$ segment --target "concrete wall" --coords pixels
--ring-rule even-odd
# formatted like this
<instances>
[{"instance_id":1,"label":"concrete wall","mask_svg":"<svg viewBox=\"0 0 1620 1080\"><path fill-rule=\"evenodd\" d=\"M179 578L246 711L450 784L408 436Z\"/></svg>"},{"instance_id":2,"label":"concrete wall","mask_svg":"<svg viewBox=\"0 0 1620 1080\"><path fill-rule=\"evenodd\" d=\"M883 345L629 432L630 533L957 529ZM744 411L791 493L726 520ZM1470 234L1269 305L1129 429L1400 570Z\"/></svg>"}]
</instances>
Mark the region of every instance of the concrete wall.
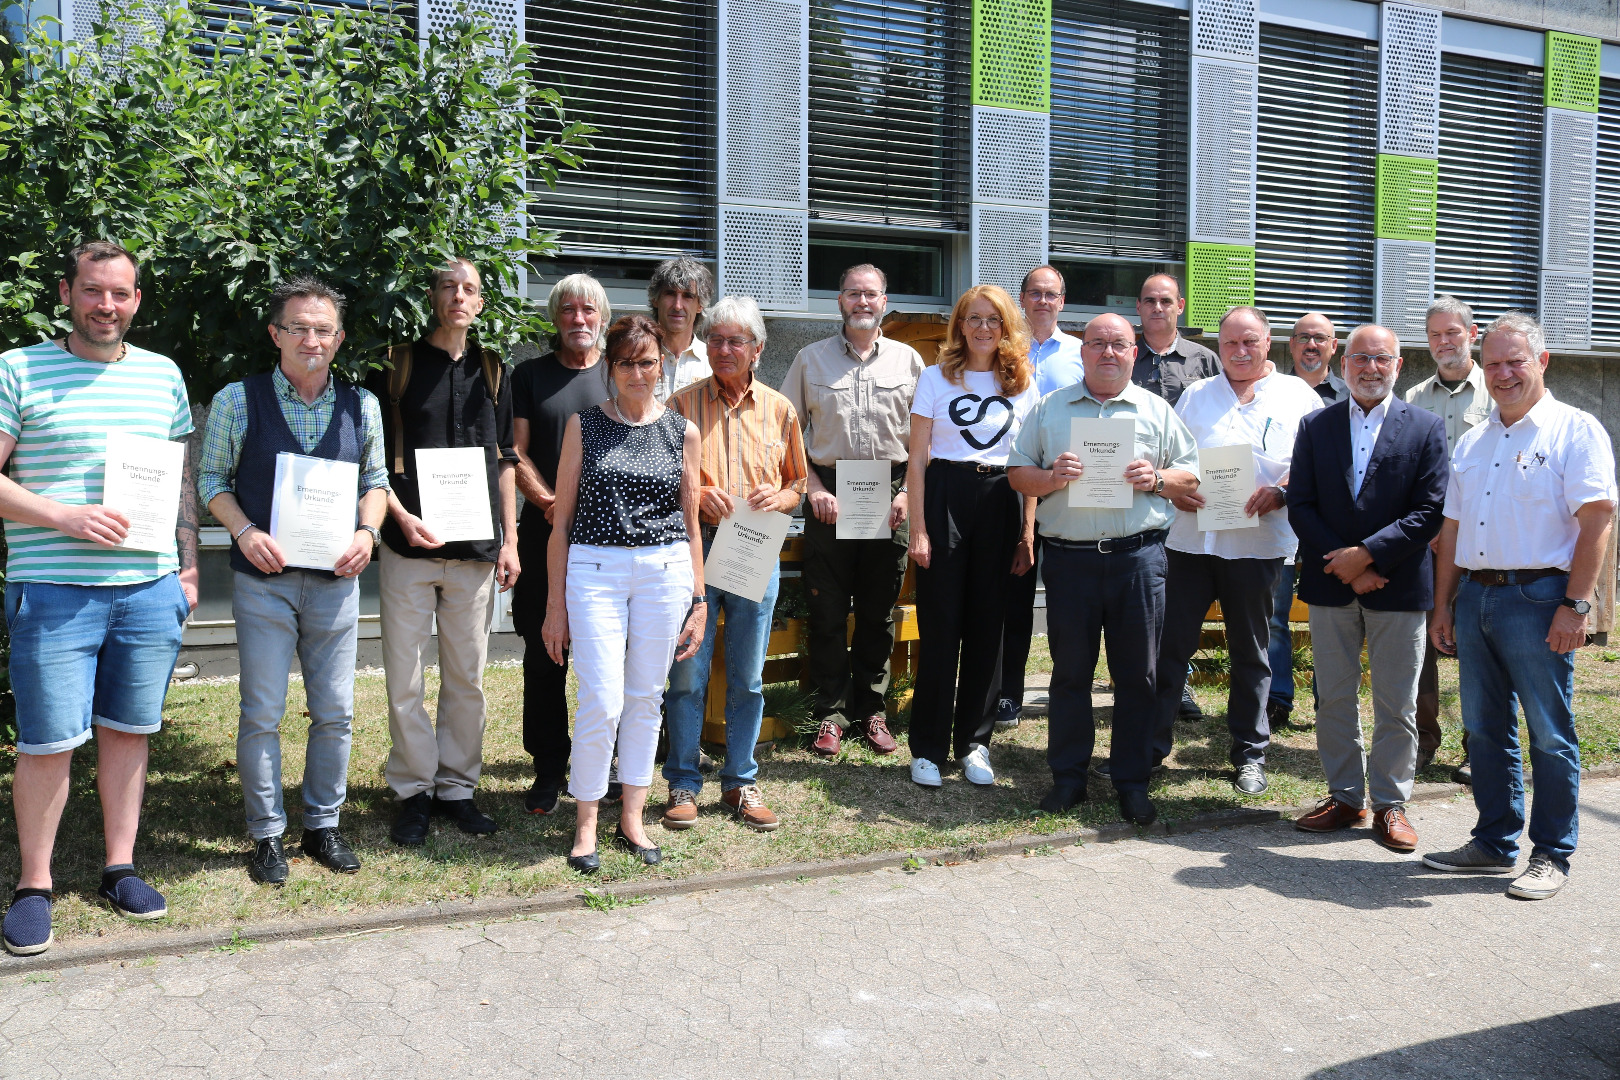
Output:
<instances>
[{"instance_id":1,"label":"concrete wall","mask_svg":"<svg viewBox=\"0 0 1620 1080\"><path fill-rule=\"evenodd\" d=\"M1620 0L1433 0L1433 5L1449 13L1478 19L1514 23L1537 29L1558 30L1603 38L1611 41L1620 40Z\"/></svg>"}]
</instances>

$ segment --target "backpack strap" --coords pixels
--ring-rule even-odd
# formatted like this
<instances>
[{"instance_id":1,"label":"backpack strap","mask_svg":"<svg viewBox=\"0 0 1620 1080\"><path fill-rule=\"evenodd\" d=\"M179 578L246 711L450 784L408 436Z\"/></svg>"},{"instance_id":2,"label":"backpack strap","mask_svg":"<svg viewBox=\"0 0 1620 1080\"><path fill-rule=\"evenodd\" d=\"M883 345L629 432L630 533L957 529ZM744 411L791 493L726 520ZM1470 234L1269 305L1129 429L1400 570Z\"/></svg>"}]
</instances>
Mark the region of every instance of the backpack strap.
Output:
<instances>
[{"instance_id":1,"label":"backpack strap","mask_svg":"<svg viewBox=\"0 0 1620 1080\"><path fill-rule=\"evenodd\" d=\"M480 359L492 408L499 397L504 370L504 366L499 355L492 350L479 346L480 352Z\"/></svg>"},{"instance_id":2,"label":"backpack strap","mask_svg":"<svg viewBox=\"0 0 1620 1080\"><path fill-rule=\"evenodd\" d=\"M391 368L388 383L388 393L391 410L391 418L394 431L394 453L393 472L397 475L405 475L405 433L400 404L410 381L414 349L409 343L391 346L388 354Z\"/></svg>"}]
</instances>

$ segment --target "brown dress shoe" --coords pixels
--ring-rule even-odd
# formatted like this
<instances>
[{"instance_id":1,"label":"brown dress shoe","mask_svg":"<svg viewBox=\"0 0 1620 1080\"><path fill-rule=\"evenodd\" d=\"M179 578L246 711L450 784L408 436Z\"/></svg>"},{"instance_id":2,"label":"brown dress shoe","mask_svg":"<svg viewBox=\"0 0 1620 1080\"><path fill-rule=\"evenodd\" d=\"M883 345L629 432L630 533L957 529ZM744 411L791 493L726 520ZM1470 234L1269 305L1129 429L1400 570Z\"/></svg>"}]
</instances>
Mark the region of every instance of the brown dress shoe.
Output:
<instances>
[{"instance_id":1,"label":"brown dress shoe","mask_svg":"<svg viewBox=\"0 0 1620 1080\"><path fill-rule=\"evenodd\" d=\"M1296 828L1303 831L1318 833L1332 832L1363 823L1368 815L1367 810L1350 806L1330 796L1311 811L1296 820Z\"/></svg>"},{"instance_id":2,"label":"brown dress shoe","mask_svg":"<svg viewBox=\"0 0 1620 1080\"><path fill-rule=\"evenodd\" d=\"M897 742L887 728L886 717L882 714L875 714L867 718L865 725L865 735L874 752L880 755L886 755L895 752L898 748Z\"/></svg>"},{"instance_id":3,"label":"brown dress shoe","mask_svg":"<svg viewBox=\"0 0 1620 1080\"><path fill-rule=\"evenodd\" d=\"M667 829L678 831L689 829L697 823L697 807L694 793L686 789L670 788L667 806L661 818L662 825Z\"/></svg>"},{"instance_id":4,"label":"brown dress shoe","mask_svg":"<svg viewBox=\"0 0 1620 1080\"><path fill-rule=\"evenodd\" d=\"M749 785L724 792L721 802L731 808L740 822L757 831L767 832L776 830L780 823L776 815L767 808L757 785Z\"/></svg>"},{"instance_id":5,"label":"brown dress shoe","mask_svg":"<svg viewBox=\"0 0 1620 1080\"><path fill-rule=\"evenodd\" d=\"M836 757L841 751L841 740L842 732L836 723L830 720L823 720L820 724L816 737L811 745L811 749L817 754L824 757Z\"/></svg>"},{"instance_id":6,"label":"brown dress shoe","mask_svg":"<svg viewBox=\"0 0 1620 1080\"><path fill-rule=\"evenodd\" d=\"M1403 807L1386 807L1374 812L1373 829L1375 837L1380 843L1392 850L1405 853L1414 851L1417 845L1417 834L1405 817Z\"/></svg>"}]
</instances>

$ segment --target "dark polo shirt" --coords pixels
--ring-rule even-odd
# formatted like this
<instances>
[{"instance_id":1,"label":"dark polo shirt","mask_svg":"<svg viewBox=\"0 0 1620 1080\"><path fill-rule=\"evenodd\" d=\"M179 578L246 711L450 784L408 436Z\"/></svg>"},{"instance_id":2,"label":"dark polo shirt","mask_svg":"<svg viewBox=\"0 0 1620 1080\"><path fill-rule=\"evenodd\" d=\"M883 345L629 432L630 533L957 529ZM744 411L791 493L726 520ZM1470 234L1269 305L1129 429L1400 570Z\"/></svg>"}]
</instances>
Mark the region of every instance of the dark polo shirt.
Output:
<instances>
[{"instance_id":1,"label":"dark polo shirt","mask_svg":"<svg viewBox=\"0 0 1620 1080\"><path fill-rule=\"evenodd\" d=\"M1174 407L1185 387L1192 383L1222 373L1222 367L1216 354L1205 347L1178 336L1168 351L1162 355L1153 352L1138 329L1137 341L1138 349L1131 381L1159 395Z\"/></svg>"}]
</instances>

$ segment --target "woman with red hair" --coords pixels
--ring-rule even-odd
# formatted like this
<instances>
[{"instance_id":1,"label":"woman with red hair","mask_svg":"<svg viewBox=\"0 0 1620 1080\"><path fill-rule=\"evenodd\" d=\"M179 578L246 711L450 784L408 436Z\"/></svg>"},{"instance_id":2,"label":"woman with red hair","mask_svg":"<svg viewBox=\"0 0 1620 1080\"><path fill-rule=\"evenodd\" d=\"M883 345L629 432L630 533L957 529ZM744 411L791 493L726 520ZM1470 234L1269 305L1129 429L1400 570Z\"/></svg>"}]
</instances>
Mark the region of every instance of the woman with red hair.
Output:
<instances>
[{"instance_id":1,"label":"woman with red hair","mask_svg":"<svg viewBox=\"0 0 1620 1080\"><path fill-rule=\"evenodd\" d=\"M1021 313L1007 292L994 285L977 285L957 300L937 364L922 373L913 402L907 483L911 556L917 565L917 608L920 650L909 732L912 780L923 786L940 787L940 765L960 758L966 779L981 786L995 782L987 751L996 715L1007 571L1024 574L1032 569L1035 500L1013 493L1006 476L1008 456L1023 421L1039 400L1028 355L1030 339Z\"/></svg>"}]
</instances>

